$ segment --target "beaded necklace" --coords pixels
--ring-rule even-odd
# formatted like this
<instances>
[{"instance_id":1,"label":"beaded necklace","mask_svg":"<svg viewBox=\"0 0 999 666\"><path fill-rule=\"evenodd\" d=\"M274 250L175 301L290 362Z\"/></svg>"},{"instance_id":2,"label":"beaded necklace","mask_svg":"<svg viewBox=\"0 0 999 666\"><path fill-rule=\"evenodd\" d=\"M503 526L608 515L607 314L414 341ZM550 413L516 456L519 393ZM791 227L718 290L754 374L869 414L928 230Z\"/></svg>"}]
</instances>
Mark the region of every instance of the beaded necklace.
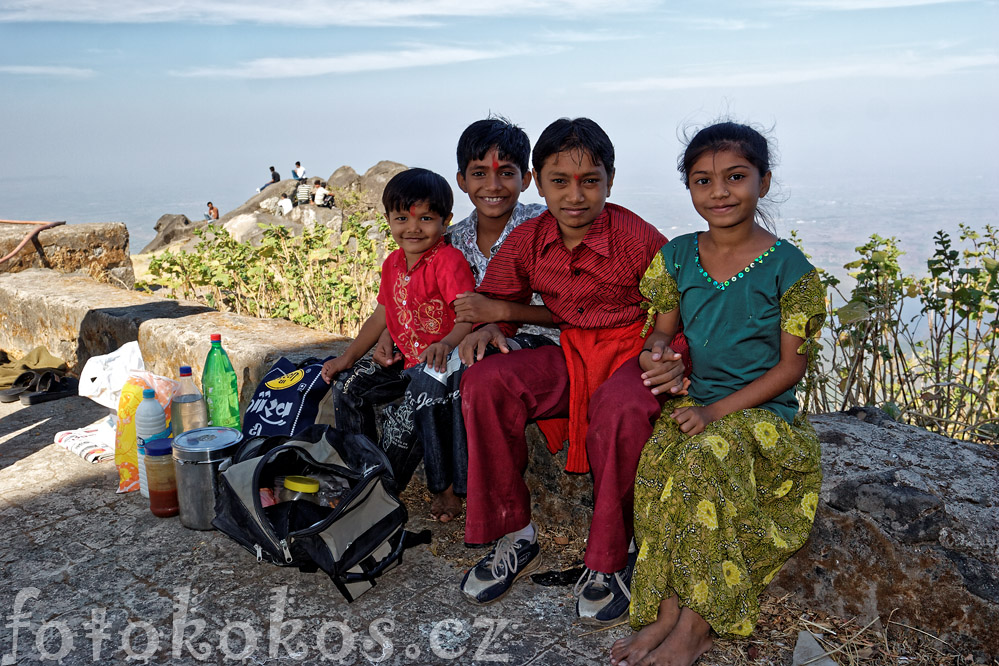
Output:
<instances>
[{"instance_id":1,"label":"beaded necklace","mask_svg":"<svg viewBox=\"0 0 999 666\"><path fill-rule=\"evenodd\" d=\"M724 282L720 282L712 278L702 267L700 263L698 238L699 240L699 232L694 238L695 262L698 270L701 275L718 290L725 290L732 283L742 278L758 265L763 263L764 259L770 255L770 253L775 252L777 247L781 245L782 241L778 240L766 251L765 251L740 272Z\"/></svg>"}]
</instances>

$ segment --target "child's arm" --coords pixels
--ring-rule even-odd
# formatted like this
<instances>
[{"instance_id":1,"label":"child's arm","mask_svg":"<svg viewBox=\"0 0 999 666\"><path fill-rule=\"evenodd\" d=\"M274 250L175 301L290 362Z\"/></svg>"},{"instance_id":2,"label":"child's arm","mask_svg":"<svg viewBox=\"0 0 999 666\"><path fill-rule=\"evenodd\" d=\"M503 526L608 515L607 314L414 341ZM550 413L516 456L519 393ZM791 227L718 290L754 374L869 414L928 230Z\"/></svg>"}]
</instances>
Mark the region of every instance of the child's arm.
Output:
<instances>
[{"instance_id":1,"label":"child's arm","mask_svg":"<svg viewBox=\"0 0 999 666\"><path fill-rule=\"evenodd\" d=\"M472 325L468 323L456 323L451 332L441 340L428 346L419 356L419 360L440 373L446 368L449 355L462 339L472 331Z\"/></svg>"},{"instance_id":2,"label":"child's arm","mask_svg":"<svg viewBox=\"0 0 999 666\"><path fill-rule=\"evenodd\" d=\"M382 333L386 328L386 317L384 307L379 303L370 317L364 322L357 336L350 344L342 355L324 363L321 373L322 379L328 383L338 373L348 369L375 345Z\"/></svg>"},{"instance_id":3,"label":"child's arm","mask_svg":"<svg viewBox=\"0 0 999 666\"><path fill-rule=\"evenodd\" d=\"M795 385L805 374L807 367L807 355L797 353L805 339L781 331L780 358L775 366L743 388L714 403L701 407L686 407L675 410L671 416L679 425L681 431L692 436L702 432L706 425L739 410L756 407L769 401Z\"/></svg>"},{"instance_id":4,"label":"child's arm","mask_svg":"<svg viewBox=\"0 0 999 666\"><path fill-rule=\"evenodd\" d=\"M639 363L643 371L642 377L644 385L650 388L653 395L668 392L676 394L682 391L684 367L680 354L673 351L669 346L679 327L679 308L666 312L657 314L655 326L647 339L639 356Z\"/></svg>"},{"instance_id":5,"label":"child's arm","mask_svg":"<svg viewBox=\"0 0 999 666\"><path fill-rule=\"evenodd\" d=\"M467 292L458 296L454 303L457 322L476 323L490 323L503 321L552 327L554 322L550 311L545 306L525 304L520 302L489 298L481 294L473 292Z\"/></svg>"}]
</instances>

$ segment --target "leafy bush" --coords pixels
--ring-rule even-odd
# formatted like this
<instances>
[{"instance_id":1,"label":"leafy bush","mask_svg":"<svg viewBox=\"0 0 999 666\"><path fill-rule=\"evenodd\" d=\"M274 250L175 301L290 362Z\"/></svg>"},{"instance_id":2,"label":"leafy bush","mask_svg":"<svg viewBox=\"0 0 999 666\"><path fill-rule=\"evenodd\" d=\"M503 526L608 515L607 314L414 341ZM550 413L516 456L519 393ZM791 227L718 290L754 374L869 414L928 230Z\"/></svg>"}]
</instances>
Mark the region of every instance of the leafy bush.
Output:
<instances>
[{"instance_id":1,"label":"leafy bush","mask_svg":"<svg viewBox=\"0 0 999 666\"><path fill-rule=\"evenodd\" d=\"M997 229L987 224L983 235L962 224L959 237L965 249L955 249L949 235L941 230L934 238L935 252L927 262L928 276L921 278L903 275L898 263L899 251L896 239L872 235L868 243L857 248L860 258L846 265L857 283L849 294L840 292L840 281L824 271L822 277L834 299L829 300L827 349L813 360L804 387L803 401L814 411L840 410L853 405L877 405L894 418L954 437L999 442L999 397L995 351L999 327L999 270Z\"/></svg>"},{"instance_id":2,"label":"leafy bush","mask_svg":"<svg viewBox=\"0 0 999 666\"><path fill-rule=\"evenodd\" d=\"M345 207L343 223L339 235L322 225L307 228L297 237L288 228L278 225L263 225L264 233L259 246L237 242L222 227L210 226L196 230L199 240L194 252L164 253L150 261L149 272L173 297L198 300L216 309L261 317L285 318L299 324L352 337L375 306L381 265L385 255L396 248L383 215L362 225L367 209L360 204L360 196L339 192L336 200Z\"/></svg>"}]
</instances>

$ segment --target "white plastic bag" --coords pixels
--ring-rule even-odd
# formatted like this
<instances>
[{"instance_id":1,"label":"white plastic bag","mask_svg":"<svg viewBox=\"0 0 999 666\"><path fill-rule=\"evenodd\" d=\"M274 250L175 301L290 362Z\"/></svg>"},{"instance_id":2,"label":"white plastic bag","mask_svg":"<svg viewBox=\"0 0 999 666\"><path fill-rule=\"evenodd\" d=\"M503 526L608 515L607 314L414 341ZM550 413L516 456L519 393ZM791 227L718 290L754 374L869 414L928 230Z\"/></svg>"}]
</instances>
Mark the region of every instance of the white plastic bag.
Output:
<instances>
[{"instance_id":1,"label":"white plastic bag","mask_svg":"<svg viewBox=\"0 0 999 666\"><path fill-rule=\"evenodd\" d=\"M121 390L132 371L145 371L144 363L137 340L125 344L113 352L105 355L92 357L84 364L79 383L79 395L91 398L99 404L113 410L118 408Z\"/></svg>"}]
</instances>

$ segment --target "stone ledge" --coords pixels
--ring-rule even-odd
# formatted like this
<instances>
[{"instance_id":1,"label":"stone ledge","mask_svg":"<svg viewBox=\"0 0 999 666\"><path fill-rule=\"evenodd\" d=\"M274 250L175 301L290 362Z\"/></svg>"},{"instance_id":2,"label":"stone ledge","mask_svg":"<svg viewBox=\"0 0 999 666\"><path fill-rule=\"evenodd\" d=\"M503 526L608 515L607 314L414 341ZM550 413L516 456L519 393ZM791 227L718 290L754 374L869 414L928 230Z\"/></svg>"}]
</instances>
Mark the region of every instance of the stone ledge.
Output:
<instances>
[{"instance_id":1,"label":"stone ledge","mask_svg":"<svg viewBox=\"0 0 999 666\"><path fill-rule=\"evenodd\" d=\"M148 370L175 378L179 365L188 364L199 377L210 345L210 333L221 333L223 344L239 377L241 406L245 408L262 376L280 356L299 361L310 356L323 357L342 352L350 339L305 328L283 320L258 318L219 312L195 302L166 299L110 286L79 275L69 275L46 269L30 269L18 273L0 274L0 347L13 357L22 355L36 346L43 345L78 371L91 356L109 353L127 342L138 340Z\"/></svg>"},{"instance_id":2,"label":"stone ledge","mask_svg":"<svg viewBox=\"0 0 999 666\"><path fill-rule=\"evenodd\" d=\"M134 283L134 276L129 251L129 235L124 222L69 224L41 231L35 239L9 260L0 265L0 273L17 272L33 268L50 268L63 273L79 272L103 281L131 288ZM25 225L0 224L0 256L4 256L15 249L32 227Z\"/></svg>"}]
</instances>

